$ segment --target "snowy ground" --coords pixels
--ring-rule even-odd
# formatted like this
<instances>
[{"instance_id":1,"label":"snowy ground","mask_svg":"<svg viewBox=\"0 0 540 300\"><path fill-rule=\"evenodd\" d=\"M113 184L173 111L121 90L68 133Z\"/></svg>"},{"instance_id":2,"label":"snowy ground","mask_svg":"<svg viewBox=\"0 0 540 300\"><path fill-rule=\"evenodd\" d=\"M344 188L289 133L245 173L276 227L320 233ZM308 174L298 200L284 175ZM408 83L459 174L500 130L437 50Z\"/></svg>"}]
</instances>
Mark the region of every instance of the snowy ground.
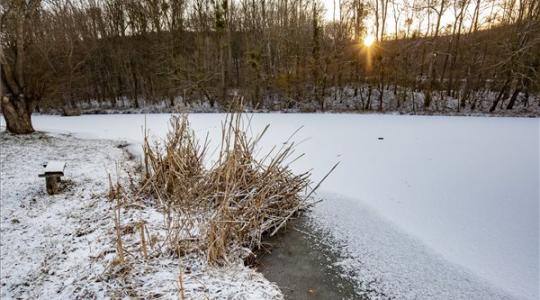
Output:
<instances>
[{"instance_id":1,"label":"snowy ground","mask_svg":"<svg viewBox=\"0 0 540 300\"><path fill-rule=\"evenodd\" d=\"M324 184L321 191L327 194L326 201L314 210L314 215L319 217L319 226L342 245L343 255L350 257L351 274L360 282L376 280L385 293L411 299L450 298L510 298L537 299L539 278L539 119L384 116L379 115L285 114L263 114L253 116L252 126L255 133L266 124L271 124L270 130L262 142L266 147L286 140L299 126L304 126L295 139L300 142L298 151L307 155L294 164L297 171L314 168L315 179L321 178L336 161L341 161L341 165ZM36 128L43 130L76 132L83 135L112 139L125 139L135 143L141 143L145 117L141 115L67 117L41 116L34 118ZM196 114L189 117L200 136L209 132L211 140L218 141L219 127L223 114ZM168 115L147 115L146 124L153 135L162 136L166 133Z\"/></svg>"},{"instance_id":2,"label":"snowy ground","mask_svg":"<svg viewBox=\"0 0 540 300\"><path fill-rule=\"evenodd\" d=\"M384 92L383 103L384 112L392 114L450 115L479 116L540 116L540 95L531 95L527 102L523 93L519 95L512 110L505 109L510 99L502 100L494 112L488 112L499 92L479 91L471 94L471 99L477 99L475 107L468 100L465 107L458 108L459 102L457 98L449 97L444 93L433 93L432 106L424 110L424 102L425 94L418 91L414 92L406 88L388 86ZM138 106L131 98L124 97L111 101L102 101L90 100L77 102L78 107L83 114L117 114L150 113L176 113L180 112L205 113L226 112L227 108L217 103L212 107L208 101L197 101L191 100L185 101L180 97L158 101L147 102L143 99L138 99ZM324 107L322 111L333 112L370 113L379 111L379 89L363 85L355 92L354 88L348 87L340 89L332 88L327 89L327 94L324 98ZM301 102L294 99L281 97L277 94L265 96L263 102L255 104L244 101L244 109L248 112L286 112L290 113L307 112L320 112L322 108L319 100L303 98ZM42 111L46 113L62 114L61 107L52 108L43 107ZM370 101L369 109L366 107L369 97Z\"/></svg>"},{"instance_id":3,"label":"snowy ground","mask_svg":"<svg viewBox=\"0 0 540 300\"><path fill-rule=\"evenodd\" d=\"M260 274L246 267L240 261L224 267L210 267L205 262L204 257L196 255L185 257L180 261L162 252L159 246L163 238L163 216L147 203L132 203L121 211L122 236L126 255L126 263L116 265L115 236L112 204L107 198L108 184L107 173L117 174L115 163L127 162L128 167L135 164L128 161L129 156L121 149L123 145L119 141L101 140L82 140L66 135L47 135L39 132L28 136L14 136L0 131L1 192L0 247L0 278L1 284L0 299L81 299L115 297L179 299L179 275L181 271L185 296L190 299L282 299L281 293L275 285L269 282ZM61 159L68 162L63 192L50 197L45 191L44 178L37 178L43 161ZM143 259L140 240L135 224L144 221L148 235L149 250L148 259Z\"/></svg>"}]
</instances>

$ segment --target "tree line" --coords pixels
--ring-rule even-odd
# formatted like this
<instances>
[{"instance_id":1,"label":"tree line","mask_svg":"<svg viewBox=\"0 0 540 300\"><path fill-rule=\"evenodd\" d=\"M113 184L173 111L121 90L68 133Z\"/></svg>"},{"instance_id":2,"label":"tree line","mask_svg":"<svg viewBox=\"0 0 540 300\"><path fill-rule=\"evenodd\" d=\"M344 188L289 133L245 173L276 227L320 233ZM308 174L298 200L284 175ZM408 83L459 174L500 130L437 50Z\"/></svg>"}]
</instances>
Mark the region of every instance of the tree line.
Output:
<instances>
[{"instance_id":1,"label":"tree line","mask_svg":"<svg viewBox=\"0 0 540 300\"><path fill-rule=\"evenodd\" d=\"M213 107L226 108L235 97L242 96L247 104L255 108L328 110L345 99L354 100L347 108L358 110L395 110L407 105L416 111L440 110L449 101L457 101L456 109L484 110L513 109L516 104L529 105L529 97L539 89L540 41L540 3L534 0L336 0L331 15L319 0L2 0L0 21L2 80L2 110L9 130L15 132L32 132L31 112L46 107L78 108L86 100L113 106L126 99L136 108L150 103L165 102L172 106L179 98L185 103L202 101ZM368 34L375 35L376 43L368 48L361 40ZM489 108L478 105L489 98Z\"/></svg>"}]
</instances>

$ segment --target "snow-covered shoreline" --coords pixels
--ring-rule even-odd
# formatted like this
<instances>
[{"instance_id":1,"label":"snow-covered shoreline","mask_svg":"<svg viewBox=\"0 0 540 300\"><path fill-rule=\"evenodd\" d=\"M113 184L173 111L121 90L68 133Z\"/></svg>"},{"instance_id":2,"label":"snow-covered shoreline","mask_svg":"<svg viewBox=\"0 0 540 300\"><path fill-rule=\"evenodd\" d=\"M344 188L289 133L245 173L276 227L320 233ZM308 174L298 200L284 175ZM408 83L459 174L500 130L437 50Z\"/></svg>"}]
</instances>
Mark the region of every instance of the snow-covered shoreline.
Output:
<instances>
[{"instance_id":1,"label":"snow-covered shoreline","mask_svg":"<svg viewBox=\"0 0 540 300\"><path fill-rule=\"evenodd\" d=\"M525 94L520 93L512 109L506 109L508 99L503 99L494 111L490 111L493 103L498 95L499 91L491 91L485 90L472 97L477 99L473 105L468 99L465 106L458 99L439 93L433 93L430 107L424 108L425 96L424 92L407 88L388 86L383 95L383 109L379 109L380 101L379 90L368 85L358 87L328 88L329 94L325 95L322 104L320 99L304 98L300 101L275 94L266 95L257 105L244 100L243 105L245 113L324 113L413 115L454 116L515 117L540 117L540 95L532 94L525 100ZM136 102L130 97L123 96L118 98L99 101L95 99L78 100L73 111L72 106L63 107L59 104L43 107L42 112L53 114L61 114L65 112L76 111L85 114L129 114L152 113L228 113L228 105L216 101L212 106L209 101L204 99L190 99L179 96L171 98L154 99L148 102L143 98L137 98Z\"/></svg>"},{"instance_id":2,"label":"snow-covered shoreline","mask_svg":"<svg viewBox=\"0 0 540 300\"><path fill-rule=\"evenodd\" d=\"M475 117L498 118L502 117L507 118L536 118L540 117L540 111L531 111L527 110L521 111L499 111L490 113L488 112L477 112L465 111L461 112L453 111L419 111L415 112L409 111L384 111L386 112L370 111L338 110L331 109L323 111L303 111L296 109L278 111L261 109L246 109L244 113L271 114L328 114L373 115L393 115L416 116L436 116L459 117ZM178 113L201 114L209 114L207 113L222 114L227 112L221 109L196 110L188 111L172 107L167 109L132 109L128 108L124 109L104 109L82 110L80 115L122 115L145 114L165 114ZM59 116L63 113L57 109L43 112L34 112L33 115L55 116Z\"/></svg>"},{"instance_id":3,"label":"snow-covered shoreline","mask_svg":"<svg viewBox=\"0 0 540 300\"><path fill-rule=\"evenodd\" d=\"M150 244L155 238L158 243L163 227L163 216L151 206L121 209L121 219L125 249L129 254L125 264L115 264L113 205L107 198L108 184L107 173L115 177L117 163L134 167L128 156L123 150L125 143L109 140L79 139L69 135L37 133L18 137L1 131L0 136L1 186L1 291L1 298L13 298L56 299L124 297L149 298L154 297L179 298L178 276L182 272L184 293L188 298L261 299L281 299L282 295L278 288L259 273L243 265L241 261L222 267L209 267L203 258L196 255L189 255L180 260L160 252L158 248L151 248L149 260L143 259L140 250L140 240L134 227L139 222L145 222ZM42 161L61 159L68 163L62 192L52 196L45 194L43 179L37 177Z\"/></svg>"}]
</instances>

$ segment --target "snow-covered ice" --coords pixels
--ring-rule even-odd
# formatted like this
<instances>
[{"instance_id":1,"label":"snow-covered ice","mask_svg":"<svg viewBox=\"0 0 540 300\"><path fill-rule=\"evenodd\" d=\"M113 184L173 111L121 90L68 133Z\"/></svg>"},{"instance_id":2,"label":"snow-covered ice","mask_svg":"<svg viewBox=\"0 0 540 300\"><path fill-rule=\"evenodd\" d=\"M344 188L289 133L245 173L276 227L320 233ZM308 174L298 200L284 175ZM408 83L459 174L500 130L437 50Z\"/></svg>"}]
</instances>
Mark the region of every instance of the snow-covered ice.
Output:
<instances>
[{"instance_id":1,"label":"snow-covered ice","mask_svg":"<svg viewBox=\"0 0 540 300\"><path fill-rule=\"evenodd\" d=\"M380 217L368 208L354 199L335 194L325 193L324 197L333 201L324 201L314 208L309 218L310 228L314 228L323 243L339 254L334 265L341 269L344 277L357 282L357 289L360 294L367 294L370 299L460 299L464 300L475 299L516 299L512 295L472 274L466 269L449 262L415 238L402 232L399 228ZM372 290L379 292L384 295L373 295Z\"/></svg>"},{"instance_id":2,"label":"snow-covered ice","mask_svg":"<svg viewBox=\"0 0 540 300\"><path fill-rule=\"evenodd\" d=\"M314 168L314 179L320 179L336 161L342 162L320 189L325 195L332 194L313 214L321 214L320 220L332 215L338 220L327 219L337 238L349 243L348 250L360 260L368 253L375 253L380 265L394 265L395 269L372 267L368 275L394 281L386 283L395 291L408 291L407 298L456 298L465 295L475 298L505 297L505 293L518 298L537 299L539 280L539 119L456 117L433 117L337 114L255 114L252 120L253 131L257 132L267 124L272 126L262 142L265 147L287 140L291 133L304 126L294 140L300 141L297 152L307 154L293 166L298 171ZM64 118L53 116L34 116L35 129L50 131L68 131L101 138L122 139L141 144L145 115L99 115ZM224 114L191 114L190 121L202 139L208 131L212 140L218 141L220 123ZM363 218L380 220L381 233L388 232L380 242L368 243L371 234L350 231L347 221ZM169 115L146 115L146 124L152 134L159 136L165 135ZM429 279L441 285L428 285L432 290L418 290L422 282ZM460 293L460 284L477 293ZM410 257L425 257L417 261ZM395 272L387 277L383 272ZM402 238L397 232L408 235Z\"/></svg>"}]
</instances>

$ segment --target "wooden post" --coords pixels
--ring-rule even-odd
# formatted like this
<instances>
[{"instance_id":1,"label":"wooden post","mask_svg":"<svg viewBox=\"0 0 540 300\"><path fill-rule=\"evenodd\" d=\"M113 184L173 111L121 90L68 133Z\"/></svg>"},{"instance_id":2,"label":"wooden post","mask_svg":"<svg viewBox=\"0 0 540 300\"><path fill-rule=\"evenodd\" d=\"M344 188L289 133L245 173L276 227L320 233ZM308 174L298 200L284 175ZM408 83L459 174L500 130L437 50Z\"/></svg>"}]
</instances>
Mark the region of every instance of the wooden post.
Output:
<instances>
[{"instance_id":1,"label":"wooden post","mask_svg":"<svg viewBox=\"0 0 540 300\"><path fill-rule=\"evenodd\" d=\"M46 185L47 193L50 195L56 194L58 191L58 184L60 181L60 176L56 175L49 175L47 176L46 177Z\"/></svg>"}]
</instances>

